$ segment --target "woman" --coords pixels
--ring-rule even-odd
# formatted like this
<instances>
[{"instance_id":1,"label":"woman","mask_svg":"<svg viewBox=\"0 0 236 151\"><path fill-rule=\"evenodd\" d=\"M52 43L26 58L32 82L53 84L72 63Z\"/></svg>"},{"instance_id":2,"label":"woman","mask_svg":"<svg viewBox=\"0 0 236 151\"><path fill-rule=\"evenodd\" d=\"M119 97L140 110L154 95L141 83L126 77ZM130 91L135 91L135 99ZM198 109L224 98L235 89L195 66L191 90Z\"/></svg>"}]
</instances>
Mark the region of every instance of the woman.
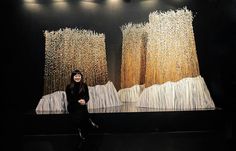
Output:
<instances>
[{"instance_id":1,"label":"woman","mask_svg":"<svg viewBox=\"0 0 236 151\"><path fill-rule=\"evenodd\" d=\"M67 85L66 89L66 93L68 104L67 108L68 112L72 115L72 121L75 127L78 129L80 138L83 140L85 140L88 133L88 130L91 126L96 127L98 126L92 122L89 118L89 115L86 103L89 101L89 93L87 84L83 82L83 77L82 73L78 70L74 70L71 74L71 81L69 85Z\"/></svg>"}]
</instances>

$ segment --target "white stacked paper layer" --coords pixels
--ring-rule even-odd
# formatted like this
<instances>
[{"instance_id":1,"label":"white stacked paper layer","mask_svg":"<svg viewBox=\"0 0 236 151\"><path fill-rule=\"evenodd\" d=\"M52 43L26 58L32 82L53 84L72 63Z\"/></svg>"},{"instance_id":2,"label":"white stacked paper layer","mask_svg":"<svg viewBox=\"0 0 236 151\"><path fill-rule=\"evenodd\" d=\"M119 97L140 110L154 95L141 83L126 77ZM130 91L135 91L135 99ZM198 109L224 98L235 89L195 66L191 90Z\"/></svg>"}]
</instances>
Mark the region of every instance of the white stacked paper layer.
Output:
<instances>
[{"instance_id":1,"label":"white stacked paper layer","mask_svg":"<svg viewBox=\"0 0 236 151\"><path fill-rule=\"evenodd\" d=\"M107 84L103 85L97 85L93 87L88 86L89 91L90 99L88 103L87 102L88 108L88 109L101 108L111 107L115 106L119 106L122 104L118 96L118 94L112 82L108 81ZM65 91L57 91L43 96L40 100L36 108L36 111L39 112L67 112L67 100Z\"/></svg>"},{"instance_id":2,"label":"white stacked paper layer","mask_svg":"<svg viewBox=\"0 0 236 151\"><path fill-rule=\"evenodd\" d=\"M144 88L144 85L135 85L129 88L120 89L118 92L118 95L121 101L124 102L137 102L138 99Z\"/></svg>"},{"instance_id":3,"label":"white stacked paper layer","mask_svg":"<svg viewBox=\"0 0 236 151\"><path fill-rule=\"evenodd\" d=\"M89 87L89 93L90 99L87 105L89 109L99 108L103 108L116 106L120 106L122 104L118 96L117 90L115 88L112 82L108 81L107 84L103 85L97 85L93 87Z\"/></svg>"},{"instance_id":4,"label":"white stacked paper layer","mask_svg":"<svg viewBox=\"0 0 236 151\"><path fill-rule=\"evenodd\" d=\"M185 78L176 82L167 82L163 84L160 85L156 84L144 89L139 98L137 104L138 107L159 108L162 109L200 109L215 108L215 106L204 80L201 76L196 76L198 77L190 78Z\"/></svg>"}]
</instances>

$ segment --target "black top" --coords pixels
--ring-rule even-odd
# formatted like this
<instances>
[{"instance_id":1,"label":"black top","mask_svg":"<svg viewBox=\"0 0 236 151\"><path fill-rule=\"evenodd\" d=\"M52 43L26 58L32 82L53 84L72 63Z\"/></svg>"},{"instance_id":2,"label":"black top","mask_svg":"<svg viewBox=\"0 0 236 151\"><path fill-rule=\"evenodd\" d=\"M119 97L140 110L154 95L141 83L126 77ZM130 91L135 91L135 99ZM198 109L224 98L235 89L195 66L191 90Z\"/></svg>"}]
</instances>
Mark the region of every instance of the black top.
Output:
<instances>
[{"instance_id":1,"label":"black top","mask_svg":"<svg viewBox=\"0 0 236 151\"><path fill-rule=\"evenodd\" d=\"M87 105L81 105L78 101L78 100L83 99L84 99L86 103L89 101L89 93L87 84L85 83L79 84L81 83L77 83L72 85L71 84L67 85L66 89L66 93L68 104L67 108L70 114L71 113L80 112L86 110L87 110Z\"/></svg>"}]
</instances>

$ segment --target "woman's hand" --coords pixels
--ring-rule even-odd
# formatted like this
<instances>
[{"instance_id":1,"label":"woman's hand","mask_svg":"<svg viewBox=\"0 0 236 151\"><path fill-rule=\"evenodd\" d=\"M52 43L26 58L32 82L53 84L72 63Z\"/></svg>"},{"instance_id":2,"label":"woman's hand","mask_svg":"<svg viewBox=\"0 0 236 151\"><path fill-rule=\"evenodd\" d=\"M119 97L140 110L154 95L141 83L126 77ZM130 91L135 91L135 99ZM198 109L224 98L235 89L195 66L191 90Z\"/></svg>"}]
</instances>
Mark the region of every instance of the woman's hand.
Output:
<instances>
[{"instance_id":1,"label":"woman's hand","mask_svg":"<svg viewBox=\"0 0 236 151\"><path fill-rule=\"evenodd\" d=\"M84 99L81 99L77 101L82 105L85 105L86 103Z\"/></svg>"}]
</instances>

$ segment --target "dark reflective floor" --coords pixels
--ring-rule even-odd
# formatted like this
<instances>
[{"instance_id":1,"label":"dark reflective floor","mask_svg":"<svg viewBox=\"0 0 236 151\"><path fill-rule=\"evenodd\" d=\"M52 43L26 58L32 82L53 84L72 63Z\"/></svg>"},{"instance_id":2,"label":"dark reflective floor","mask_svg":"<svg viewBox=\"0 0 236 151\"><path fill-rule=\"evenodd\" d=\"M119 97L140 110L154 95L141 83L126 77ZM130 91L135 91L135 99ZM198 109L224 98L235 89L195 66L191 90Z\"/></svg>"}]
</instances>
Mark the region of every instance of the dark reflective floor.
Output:
<instances>
[{"instance_id":1,"label":"dark reflective floor","mask_svg":"<svg viewBox=\"0 0 236 151\"><path fill-rule=\"evenodd\" d=\"M163 109L139 108L135 106L135 103L126 103L122 105L123 106L98 109L90 109L89 111L92 115L93 119L99 124L100 128L97 130L90 132L88 140L82 144L77 135L71 131L68 123L68 114L61 112L32 112L25 114L24 127L26 129L23 139L23 151L74 151L78 150L89 151L228 151L235 150L232 141L232 125L231 114L225 114L222 109L217 108L215 109L171 109L173 110Z\"/></svg>"},{"instance_id":2,"label":"dark reflective floor","mask_svg":"<svg viewBox=\"0 0 236 151\"><path fill-rule=\"evenodd\" d=\"M189 132L167 133L163 133L157 132L159 133L118 133L114 134L110 133L102 134L90 134L88 141L84 143L80 143L76 135L48 135L28 136L24 136L24 151L74 151L78 150L93 151L228 151L233 150L232 142L220 133L214 132Z\"/></svg>"}]
</instances>

